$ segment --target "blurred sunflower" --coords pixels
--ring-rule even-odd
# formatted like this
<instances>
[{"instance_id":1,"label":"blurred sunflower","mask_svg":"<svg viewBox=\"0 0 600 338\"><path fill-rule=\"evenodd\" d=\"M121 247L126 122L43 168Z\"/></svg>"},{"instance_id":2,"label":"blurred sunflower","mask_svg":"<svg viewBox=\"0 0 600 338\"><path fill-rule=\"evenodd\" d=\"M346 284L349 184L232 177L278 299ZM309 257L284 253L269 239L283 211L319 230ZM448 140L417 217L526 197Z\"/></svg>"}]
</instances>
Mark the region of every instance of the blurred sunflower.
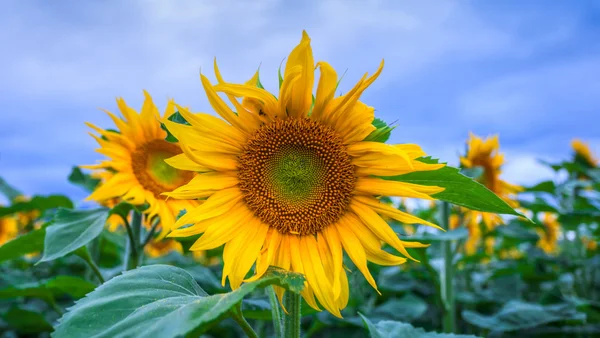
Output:
<instances>
[{"instance_id":1,"label":"blurred sunflower","mask_svg":"<svg viewBox=\"0 0 600 338\"><path fill-rule=\"evenodd\" d=\"M585 163L591 167L597 167L599 161L592 153L587 143L584 142L578 139L574 139L571 144L573 149L575 153L575 159L578 159Z\"/></svg>"},{"instance_id":2,"label":"blurred sunflower","mask_svg":"<svg viewBox=\"0 0 600 338\"><path fill-rule=\"evenodd\" d=\"M542 221L543 226L543 230L536 229L540 238L537 243L537 246L541 249L547 254L552 254L557 252L557 246L558 238L560 230L560 225L557 220L557 216L549 213L544 213Z\"/></svg>"},{"instance_id":3,"label":"blurred sunflower","mask_svg":"<svg viewBox=\"0 0 600 338\"><path fill-rule=\"evenodd\" d=\"M591 238L584 236L582 236L581 241L582 239L582 243L586 249L586 251L590 251L591 252L595 251L598 247L598 242Z\"/></svg>"},{"instance_id":4,"label":"blurred sunflower","mask_svg":"<svg viewBox=\"0 0 600 338\"><path fill-rule=\"evenodd\" d=\"M14 217L10 216L6 216L4 217L0 217L0 247L7 242L11 241L13 239L17 236L19 231L18 226L18 222Z\"/></svg>"},{"instance_id":5,"label":"blurred sunflower","mask_svg":"<svg viewBox=\"0 0 600 338\"><path fill-rule=\"evenodd\" d=\"M465 220L465 225L468 230L469 234L464 247L466 255L472 255L476 253L478 245L481 240L482 236L480 228L479 223L475 217L470 217Z\"/></svg>"},{"instance_id":6,"label":"blurred sunflower","mask_svg":"<svg viewBox=\"0 0 600 338\"><path fill-rule=\"evenodd\" d=\"M337 317L348 302L348 282L342 259L344 250L373 287L378 288L367 266L367 260L382 265L396 265L404 263L406 259L381 250L382 240L410 259L406 248L425 247L422 243L402 241L380 215L387 216L400 222L434 225L379 201L376 196L399 196L429 199L444 188L387 180L373 176L391 176L417 171L441 169L442 164L426 164L415 160L425 154L418 145L410 144L391 145L362 141L373 131L374 109L359 101L360 94L381 74L383 63L373 76L365 76L345 95L333 98L339 80L335 70L325 62L317 62L320 73L315 98L312 99L315 66L309 36L304 31L302 39L289 55L278 98L258 85L258 73L245 85L224 82L215 62L217 85L212 85L203 74L201 80L212 107L223 119L202 113L194 114L178 106L179 111L191 126L163 120L170 132L179 139L183 153L167 160L175 168L201 172L187 184L165 195L180 199L208 197L204 204L188 212L177 221L171 236L189 236L203 233L190 250L208 250L225 244L223 255L224 264L223 283L227 277L232 288L238 288L256 261L255 275L246 281L261 277L270 265L305 274L306 282L302 295L310 306L319 310L319 304ZM238 113L233 112L217 92L225 93ZM278 289L277 293L281 300L284 290ZM244 97L241 104L236 97Z\"/></svg>"},{"instance_id":7,"label":"blurred sunflower","mask_svg":"<svg viewBox=\"0 0 600 338\"><path fill-rule=\"evenodd\" d=\"M162 240L158 239L152 239L145 247L144 245L144 250L148 257L153 258L160 257L168 254L174 251L183 254L183 249L181 244L175 240L163 239Z\"/></svg>"},{"instance_id":8,"label":"blurred sunflower","mask_svg":"<svg viewBox=\"0 0 600 338\"><path fill-rule=\"evenodd\" d=\"M16 215L17 224L19 228L20 232L26 232L32 230L35 226L36 220L38 220L41 215L39 210L30 210L32 211L17 212ZM23 195L19 195L14 199L13 203L23 202L27 202L31 200L31 198Z\"/></svg>"},{"instance_id":9,"label":"blurred sunflower","mask_svg":"<svg viewBox=\"0 0 600 338\"><path fill-rule=\"evenodd\" d=\"M499 257L503 260L510 260L508 259L517 260L524 256L523 255L523 253L517 248L513 247L509 249L503 249L499 251Z\"/></svg>"},{"instance_id":10,"label":"blurred sunflower","mask_svg":"<svg viewBox=\"0 0 600 338\"><path fill-rule=\"evenodd\" d=\"M478 181L500 197L512 207L516 209L519 205L514 195L523 190L522 187L508 183L500 178L504 158L502 154L498 153L499 147L498 136L490 137L485 140L470 133L470 138L468 142L468 148L466 156L460 158L461 165L465 168L473 168L480 167L483 171ZM465 218L475 218L478 223L481 219L489 230L491 230L503 222L502 218L496 214L482 212L469 210L464 209L466 213Z\"/></svg>"},{"instance_id":11,"label":"blurred sunflower","mask_svg":"<svg viewBox=\"0 0 600 338\"><path fill-rule=\"evenodd\" d=\"M90 123L86 123L101 136L92 135L101 146L97 151L111 159L103 160L100 164L81 166L83 168L102 170L107 177L106 181L97 187L87 200L93 200L106 205L113 203L115 198L137 205L148 205L145 213L150 220L156 216L160 217L163 238L170 229L180 210L194 207L199 204L194 201L167 200L161 193L175 189L189 182L194 176L193 172L183 169L176 169L166 164L165 159L182 153L178 144L166 141L167 134L162 128L159 120L161 117L149 94L144 91L145 98L140 114L128 106L122 98L117 99L118 106L124 118L120 118L110 112L106 111L120 131L118 132L102 129ZM171 99L168 104L164 116L169 118L174 112L174 103ZM107 172L114 173L110 176Z\"/></svg>"}]
</instances>

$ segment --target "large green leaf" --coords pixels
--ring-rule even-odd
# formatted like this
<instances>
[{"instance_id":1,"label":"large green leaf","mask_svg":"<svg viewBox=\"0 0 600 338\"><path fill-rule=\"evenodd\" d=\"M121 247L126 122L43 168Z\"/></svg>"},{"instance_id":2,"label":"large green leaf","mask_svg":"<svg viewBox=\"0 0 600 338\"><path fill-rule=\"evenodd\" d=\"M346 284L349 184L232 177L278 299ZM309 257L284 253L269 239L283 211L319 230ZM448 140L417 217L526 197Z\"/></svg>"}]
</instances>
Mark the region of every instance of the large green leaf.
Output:
<instances>
[{"instance_id":1,"label":"large green leaf","mask_svg":"<svg viewBox=\"0 0 600 338\"><path fill-rule=\"evenodd\" d=\"M59 209L54 218L54 223L46 228L46 234L44 244L44 251L43 256L39 262L53 260L64 256L87 244L95 238L102 232L109 214L109 209L103 208L88 210L75 210Z\"/></svg>"},{"instance_id":2,"label":"large green leaf","mask_svg":"<svg viewBox=\"0 0 600 338\"><path fill-rule=\"evenodd\" d=\"M492 315L483 315L476 312L466 310L462 312L463 319L476 326L497 331L510 331L527 329L549 323L569 320L584 321L586 317L584 313L578 312L574 306L570 304L557 304L544 306L539 304L535 304L516 301L511 301L506 304L496 313Z\"/></svg>"},{"instance_id":3,"label":"large green leaf","mask_svg":"<svg viewBox=\"0 0 600 338\"><path fill-rule=\"evenodd\" d=\"M186 335L197 336L224 317L247 295L257 288L275 284L299 292L303 287L304 279L301 275L277 269L270 269L265 276L257 281L244 284L234 291L223 294L209 295L200 287L189 273L182 269L166 265L151 265L132 270L110 280L78 302L60 320L52 337L166 337L177 337Z\"/></svg>"},{"instance_id":4,"label":"large green leaf","mask_svg":"<svg viewBox=\"0 0 600 338\"><path fill-rule=\"evenodd\" d=\"M43 250L44 246L45 228L41 228L20 236L0 246L0 262L18 258L30 253L39 252Z\"/></svg>"},{"instance_id":5,"label":"large green leaf","mask_svg":"<svg viewBox=\"0 0 600 338\"><path fill-rule=\"evenodd\" d=\"M359 313L363 321L365 326L369 332L371 338L403 337L404 338L474 338L477 336L469 335L460 335L443 333L427 332L421 328L416 328L409 324L401 322L384 320L374 324L367 318L363 315Z\"/></svg>"},{"instance_id":6,"label":"large green leaf","mask_svg":"<svg viewBox=\"0 0 600 338\"><path fill-rule=\"evenodd\" d=\"M77 185L83 188L87 191L92 192L97 186L100 182L100 179L93 178L91 175L84 173L80 168L75 166L72 170L68 177L68 181L75 185Z\"/></svg>"},{"instance_id":7,"label":"large green leaf","mask_svg":"<svg viewBox=\"0 0 600 338\"><path fill-rule=\"evenodd\" d=\"M15 200L18 197L22 195L22 193L15 188L8 184L4 179L0 177L0 193L1 193L11 202Z\"/></svg>"},{"instance_id":8,"label":"large green leaf","mask_svg":"<svg viewBox=\"0 0 600 338\"><path fill-rule=\"evenodd\" d=\"M384 179L429 186L436 186L445 188L445 190L432 196L437 199L445 201L471 209L480 211L511 215L522 216L498 196L481 184L468 177L461 174L458 169L448 166L446 166L440 169L432 171L420 171L392 177L380 177ZM417 159L422 162L432 164L438 163L439 160L428 158Z\"/></svg>"},{"instance_id":9,"label":"large green leaf","mask_svg":"<svg viewBox=\"0 0 600 338\"><path fill-rule=\"evenodd\" d=\"M15 329L19 333L27 334L30 333L51 332L53 329L44 316L36 312L18 308L11 308L7 313L3 315L3 318L11 328Z\"/></svg>"},{"instance_id":10,"label":"large green leaf","mask_svg":"<svg viewBox=\"0 0 600 338\"><path fill-rule=\"evenodd\" d=\"M43 212L50 209L59 208L73 208L73 204L71 200L65 196L61 195L51 195L47 196L35 196L28 201L19 202L15 203L8 207L0 207L0 217L1 217L19 212L24 212L36 210Z\"/></svg>"}]
</instances>

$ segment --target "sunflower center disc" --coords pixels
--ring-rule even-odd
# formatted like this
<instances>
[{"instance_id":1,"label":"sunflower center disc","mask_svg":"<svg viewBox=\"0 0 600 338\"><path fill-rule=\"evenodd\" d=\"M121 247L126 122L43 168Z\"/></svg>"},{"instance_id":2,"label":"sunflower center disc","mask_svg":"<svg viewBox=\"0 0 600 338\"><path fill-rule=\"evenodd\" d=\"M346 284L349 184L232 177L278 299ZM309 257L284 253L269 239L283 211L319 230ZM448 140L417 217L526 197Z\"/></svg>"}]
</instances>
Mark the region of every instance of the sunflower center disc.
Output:
<instances>
[{"instance_id":1,"label":"sunflower center disc","mask_svg":"<svg viewBox=\"0 0 600 338\"><path fill-rule=\"evenodd\" d=\"M159 194L166 192L171 191L185 184L191 180L193 176L192 172L175 169L163 161L168 158L179 154L182 152L178 146L161 139L156 139L138 147L132 155L132 165L133 171L138 181L146 190L150 191L158 198L165 198Z\"/></svg>"},{"instance_id":2,"label":"sunflower center disc","mask_svg":"<svg viewBox=\"0 0 600 338\"><path fill-rule=\"evenodd\" d=\"M330 128L308 119L290 119L276 121L260 128L247 144L245 150L239 158L239 185L248 206L261 220L284 234L288 233L304 235L313 234L338 220L347 209L356 180L353 164L339 137Z\"/></svg>"}]
</instances>

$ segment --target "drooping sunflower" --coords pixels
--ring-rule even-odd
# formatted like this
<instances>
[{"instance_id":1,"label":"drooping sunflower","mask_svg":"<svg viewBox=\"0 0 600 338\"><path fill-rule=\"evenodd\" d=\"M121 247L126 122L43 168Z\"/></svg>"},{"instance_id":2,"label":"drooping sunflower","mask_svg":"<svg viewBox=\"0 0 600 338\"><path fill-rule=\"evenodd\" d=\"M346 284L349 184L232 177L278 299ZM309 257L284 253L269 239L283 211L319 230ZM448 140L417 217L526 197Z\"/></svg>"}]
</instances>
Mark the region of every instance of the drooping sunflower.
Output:
<instances>
[{"instance_id":1,"label":"drooping sunflower","mask_svg":"<svg viewBox=\"0 0 600 338\"><path fill-rule=\"evenodd\" d=\"M557 220L557 216L549 213L544 213L542 221L543 226L543 230L537 229L540 237L536 245L541 249L547 254L552 254L557 252L557 246L558 238L560 231L560 225Z\"/></svg>"},{"instance_id":2,"label":"drooping sunflower","mask_svg":"<svg viewBox=\"0 0 600 338\"><path fill-rule=\"evenodd\" d=\"M184 209L188 210L198 205L198 202L190 200L167 200L163 192L173 190L186 184L193 178L194 173L184 169L176 169L166 164L164 160L182 153L181 149L178 144L166 141L167 134L161 127L160 121L161 117L150 95L144 91L145 99L140 113L129 107L122 98L116 100L123 119L106 110L120 132L102 129L90 123L86 124L100 134L100 137L90 133L101 147L96 151L110 158L95 165L80 166L84 168L104 171L107 179L86 199L96 201L102 204L113 203L115 198L137 205L149 205L145 212L147 218L152 219L157 216L160 218L163 238L170 229L180 211ZM165 111L164 117L170 117L174 112L174 101L170 100Z\"/></svg>"},{"instance_id":3,"label":"drooping sunflower","mask_svg":"<svg viewBox=\"0 0 600 338\"><path fill-rule=\"evenodd\" d=\"M18 226L18 221L14 217L10 216L6 216L4 217L0 217L0 247L7 242L11 241L13 239L17 236L19 231Z\"/></svg>"},{"instance_id":4,"label":"drooping sunflower","mask_svg":"<svg viewBox=\"0 0 600 338\"><path fill-rule=\"evenodd\" d=\"M588 144L578 139L574 139L571 144L574 151L576 160L579 159L591 167L597 167L599 162L599 161L594 155L589 148Z\"/></svg>"},{"instance_id":5,"label":"drooping sunflower","mask_svg":"<svg viewBox=\"0 0 600 338\"><path fill-rule=\"evenodd\" d=\"M470 133L470 138L468 142L468 150L466 156L460 158L461 165L466 168L470 168L481 167L483 171L478 181L504 200L508 204L513 208L517 208L519 205L514 195L523 190L520 186L511 184L501 179L500 180L501 168L504 162L504 156L498 152L499 148L499 143L498 136L489 137L485 140ZM483 221L489 231L503 222L502 218L497 214L466 210L465 218L474 218L478 221Z\"/></svg>"},{"instance_id":6,"label":"drooping sunflower","mask_svg":"<svg viewBox=\"0 0 600 338\"><path fill-rule=\"evenodd\" d=\"M377 196L399 196L429 199L444 188L404 183L380 178L375 176L391 176L418 171L440 169L443 164L426 164L415 159L425 155L419 146L412 144L389 145L363 140L373 131L374 109L359 101L360 94L381 74L383 61L374 76L365 76L345 95L334 98L338 80L337 72L326 62L317 62L320 75L313 102L312 96L315 79L315 66L309 36L304 31L302 40L292 51L287 60L278 98L259 86L256 75L244 85L224 82L215 62L214 68L218 84L214 85L202 74L201 81L210 103L222 119L203 113L192 113L178 105L179 111L190 126L163 120L170 132L179 139L183 153L167 160L175 168L200 172L189 183L165 195L178 199L207 198L202 205L189 211L177 221L170 236L179 237L202 234L190 250L206 250L224 245L223 284L228 277L231 288L238 288L243 281L253 280L263 275L271 265L305 274L307 283L302 295L311 307L320 309L318 303L337 317L347 304L349 289L342 259L344 250L373 287L377 286L367 267L367 260L382 265L397 265L405 262L406 258L393 255L381 249L383 241L405 256L411 258L406 248L427 246L420 243L402 241L381 216L388 216L400 222L434 225L379 201ZM217 93L224 93L235 108L234 112ZM244 278L256 262L254 274L249 280ZM278 289L278 296L282 297L284 290Z\"/></svg>"}]
</instances>

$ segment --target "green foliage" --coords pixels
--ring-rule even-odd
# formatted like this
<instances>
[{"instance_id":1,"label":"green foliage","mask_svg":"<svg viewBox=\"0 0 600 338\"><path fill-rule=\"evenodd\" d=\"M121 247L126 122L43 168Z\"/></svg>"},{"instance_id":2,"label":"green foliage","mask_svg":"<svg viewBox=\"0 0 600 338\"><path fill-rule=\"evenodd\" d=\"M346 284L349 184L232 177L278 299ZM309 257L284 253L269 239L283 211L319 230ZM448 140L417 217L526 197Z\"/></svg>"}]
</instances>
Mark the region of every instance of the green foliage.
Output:
<instances>
[{"instance_id":1,"label":"green foliage","mask_svg":"<svg viewBox=\"0 0 600 338\"><path fill-rule=\"evenodd\" d=\"M377 129L367 136L364 141L382 142L386 142L389 138L393 129L395 129L395 126L389 127L382 119L375 118L372 124Z\"/></svg>"},{"instance_id":2,"label":"green foliage","mask_svg":"<svg viewBox=\"0 0 600 338\"><path fill-rule=\"evenodd\" d=\"M9 326L14 329L19 333L24 334L30 334L44 332L50 332L53 330L52 326L42 315L37 312L18 308L10 308L10 310L2 316Z\"/></svg>"},{"instance_id":3,"label":"green foliage","mask_svg":"<svg viewBox=\"0 0 600 338\"><path fill-rule=\"evenodd\" d=\"M446 188L441 192L433 195L434 198L479 211L522 216L498 196L481 184L468 177L461 174L457 168L446 166L440 169L432 171L420 171L392 177L381 177L384 179L429 186L436 186ZM418 159L422 162L432 164L438 163L438 160L428 157Z\"/></svg>"},{"instance_id":4,"label":"green foliage","mask_svg":"<svg viewBox=\"0 0 600 338\"><path fill-rule=\"evenodd\" d=\"M87 191L92 192L97 186L100 182L100 179L93 178L91 175L85 173L78 167L74 166L69 176L68 177L68 181L73 184L81 187Z\"/></svg>"},{"instance_id":5,"label":"green foliage","mask_svg":"<svg viewBox=\"0 0 600 338\"><path fill-rule=\"evenodd\" d=\"M469 335L461 335L441 333L431 332L427 332L421 328L416 328L411 325L410 324L396 321L381 321L376 324L374 324L366 317L359 313L369 333L371 338L399 337L414 338L474 338L477 336Z\"/></svg>"},{"instance_id":6,"label":"green foliage","mask_svg":"<svg viewBox=\"0 0 600 338\"><path fill-rule=\"evenodd\" d=\"M296 291L302 290L304 281L303 276L276 269L272 269L262 278L254 282L244 284L238 289L225 294L208 295L185 270L168 265L151 265L129 271L107 282L78 302L60 320L52 337L142 337L176 337L186 335L198 335L223 318L246 296L256 289L274 284Z\"/></svg>"},{"instance_id":7,"label":"green foliage","mask_svg":"<svg viewBox=\"0 0 600 338\"><path fill-rule=\"evenodd\" d=\"M0 299L7 299L19 297L32 297L44 299L50 299L56 296L68 295L74 299L78 299L94 289L95 285L79 277L60 275L43 281L26 283L15 285L0 289Z\"/></svg>"},{"instance_id":8,"label":"green foliage","mask_svg":"<svg viewBox=\"0 0 600 338\"><path fill-rule=\"evenodd\" d=\"M190 123L177 111L167 118L170 121L181 124L190 125ZM178 142L178 139L173 135L170 132L167 128L165 124L161 122L161 129L163 129L166 133L167 131L167 136L165 139L166 141L174 143Z\"/></svg>"},{"instance_id":9,"label":"green foliage","mask_svg":"<svg viewBox=\"0 0 600 338\"><path fill-rule=\"evenodd\" d=\"M75 210L59 209L56 213L53 224L46 228L46 234L44 242L44 252L40 262L50 261L64 256L87 244L98 236L102 231L109 215L109 210L104 208L89 210Z\"/></svg>"},{"instance_id":10,"label":"green foliage","mask_svg":"<svg viewBox=\"0 0 600 338\"><path fill-rule=\"evenodd\" d=\"M65 196L61 195L51 195L47 196L35 196L28 201L18 202L14 203L7 207L0 207L0 217L6 216L20 212L27 212L36 210L42 213L47 210L58 208L66 208L70 209L73 208L73 204L71 200Z\"/></svg>"},{"instance_id":11,"label":"green foliage","mask_svg":"<svg viewBox=\"0 0 600 338\"><path fill-rule=\"evenodd\" d=\"M543 306L539 304L534 304L517 301L512 301L504 305L501 310L492 315L484 315L471 311L463 311L462 316L467 322L479 327L497 331L512 331L533 328L544 324L561 321L585 321L585 314L577 311L574 306L567 304L556 304Z\"/></svg>"},{"instance_id":12,"label":"green foliage","mask_svg":"<svg viewBox=\"0 0 600 338\"><path fill-rule=\"evenodd\" d=\"M0 262L18 258L30 253L41 252L44 247L45 227L40 228L20 236L5 244L0 247Z\"/></svg>"}]
</instances>

